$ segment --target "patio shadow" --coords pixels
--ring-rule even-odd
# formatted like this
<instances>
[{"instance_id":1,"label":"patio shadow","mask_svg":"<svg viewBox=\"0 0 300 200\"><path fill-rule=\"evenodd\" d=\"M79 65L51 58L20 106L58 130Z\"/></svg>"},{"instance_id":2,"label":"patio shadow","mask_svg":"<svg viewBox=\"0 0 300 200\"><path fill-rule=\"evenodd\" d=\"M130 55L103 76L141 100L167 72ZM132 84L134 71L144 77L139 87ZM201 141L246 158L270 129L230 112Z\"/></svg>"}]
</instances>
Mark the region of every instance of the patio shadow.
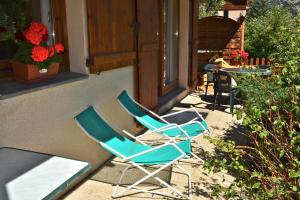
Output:
<instances>
[{"instance_id":1,"label":"patio shadow","mask_svg":"<svg viewBox=\"0 0 300 200\"><path fill-rule=\"evenodd\" d=\"M193 192L195 196L201 196L209 198L212 198L211 194L211 190L214 183L218 183L222 185L224 184L228 186L233 179L233 178L238 176L237 172L233 171L228 172L227 174L217 173L213 174L209 173L205 170L204 170L201 175L198 179L193 181L192 188ZM226 140L231 140L235 142L237 146L251 146L251 144L249 140L247 135L245 134L246 130L246 128L242 125L238 124L234 124L228 128L225 132L221 139ZM209 155L208 152L203 149L199 148L195 153L201 158L205 160L209 159ZM216 152L217 156L214 158L222 160L223 158L228 159L230 158L225 154L217 151ZM212 178L215 177L217 178Z\"/></svg>"},{"instance_id":2,"label":"patio shadow","mask_svg":"<svg viewBox=\"0 0 300 200\"><path fill-rule=\"evenodd\" d=\"M94 173L94 175L90 178L93 180L114 185L116 185L118 182L123 171L128 165L123 164L116 161L108 161L104 166ZM127 171L121 183L122 184L127 185L132 184L139 180L143 178L146 174L140 170L136 168L132 168ZM170 184L172 169L173 168L169 167L159 173L158 172L159 179L160 178ZM159 183L154 178L150 178L143 183L147 184L159 186ZM152 172L156 170L156 168L152 167L147 167L146 169Z\"/></svg>"}]
</instances>

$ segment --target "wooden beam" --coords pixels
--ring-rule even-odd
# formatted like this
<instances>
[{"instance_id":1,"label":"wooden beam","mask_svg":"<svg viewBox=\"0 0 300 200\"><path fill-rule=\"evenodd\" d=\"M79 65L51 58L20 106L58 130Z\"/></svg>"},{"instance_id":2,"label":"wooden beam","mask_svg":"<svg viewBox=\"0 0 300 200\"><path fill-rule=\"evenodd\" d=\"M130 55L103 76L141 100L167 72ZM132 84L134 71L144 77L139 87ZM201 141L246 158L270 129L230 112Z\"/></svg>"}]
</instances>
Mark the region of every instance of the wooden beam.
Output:
<instances>
[{"instance_id":1,"label":"wooden beam","mask_svg":"<svg viewBox=\"0 0 300 200\"><path fill-rule=\"evenodd\" d=\"M225 3L221 10L247 10L247 5L234 4L230 3Z\"/></svg>"}]
</instances>

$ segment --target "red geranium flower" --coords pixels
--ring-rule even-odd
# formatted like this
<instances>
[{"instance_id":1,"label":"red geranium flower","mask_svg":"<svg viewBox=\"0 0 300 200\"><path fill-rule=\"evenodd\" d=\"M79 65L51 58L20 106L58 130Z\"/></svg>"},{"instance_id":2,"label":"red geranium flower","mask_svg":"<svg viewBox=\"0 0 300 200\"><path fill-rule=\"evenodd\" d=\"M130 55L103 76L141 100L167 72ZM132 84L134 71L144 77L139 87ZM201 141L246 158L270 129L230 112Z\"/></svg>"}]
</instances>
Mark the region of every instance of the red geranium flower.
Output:
<instances>
[{"instance_id":1,"label":"red geranium flower","mask_svg":"<svg viewBox=\"0 0 300 200\"><path fill-rule=\"evenodd\" d=\"M53 57L54 55L54 47L53 46L49 46L48 49L49 53L49 57Z\"/></svg>"},{"instance_id":2,"label":"red geranium flower","mask_svg":"<svg viewBox=\"0 0 300 200\"><path fill-rule=\"evenodd\" d=\"M31 43L35 45L39 45L42 39L42 35L39 34L35 32L31 31L29 29L27 30L23 33L26 39Z\"/></svg>"},{"instance_id":3,"label":"red geranium flower","mask_svg":"<svg viewBox=\"0 0 300 200\"><path fill-rule=\"evenodd\" d=\"M249 54L245 51L243 51L241 52L241 56L243 59L247 59Z\"/></svg>"},{"instance_id":4,"label":"red geranium flower","mask_svg":"<svg viewBox=\"0 0 300 200\"><path fill-rule=\"evenodd\" d=\"M61 43L57 43L56 45L55 43L55 49L57 53L61 53L64 52L64 47Z\"/></svg>"},{"instance_id":5,"label":"red geranium flower","mask_svg":"<svg viewBox=\"0 0 300 200\"><path fill-rule=\"evenodd\" d=\"M232 51L231 54L231 58L234 59L238 57L238 52L236 51Z\"/></svg>"},{"instance_id":6,"label":"red geranium flower","mask_svg":"<svg viewBox=\"0 0 300 200\"><path fill-rule=\"evenodd\" d=\"M25 38L31 43L35 45L39 45L42 40L42 39L46 41L48 40L48 31L46 27L46 26L41 23L35 22L31 22L28 28L24 33Z\"/></svg>"},{"instance_id":7,"label":"red geranium flower","mask_svg":"<svg viewBox=\"0 0 300 200\"><path fill-rule=\"evenodd\" d=\"M48 49L44 48L46 47L39 46L35 46L32 50L32 57L35 62L41 62L45 61L48 57L49 53Z\"/></svg>"},{"instance_id":8,"label":"red geranium flower","mask_svg":"<svg viewBox=\"0 0 300 200\"><path fill-rule=\"evenodd\" d=\"M48 32L46 26L44 24L37 22L31 22L29 28L27 29L38 34L43 35L48 34Z\"/></svg>"}]
</instances>

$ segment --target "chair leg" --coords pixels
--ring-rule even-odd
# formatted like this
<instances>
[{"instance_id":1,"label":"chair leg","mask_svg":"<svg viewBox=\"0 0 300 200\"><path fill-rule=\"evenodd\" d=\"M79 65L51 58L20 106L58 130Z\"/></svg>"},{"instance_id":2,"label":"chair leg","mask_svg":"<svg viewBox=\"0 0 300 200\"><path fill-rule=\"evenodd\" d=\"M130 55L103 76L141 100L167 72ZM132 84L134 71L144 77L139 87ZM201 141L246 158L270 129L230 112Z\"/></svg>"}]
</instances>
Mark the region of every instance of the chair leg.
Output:
<instances>
[{"instance_id":1,"label":"chair leg","mask_svg":"<svg viewBox=\"0 0 300 200\"><path fill-rule=\"evenodd\" d=\"M178 197L190 199L191 195L191 174L178 165L173 163L180 161L178 160L183 157L179 157L179 158L173 161L168 164L161 167L153 172L151 172L141 166L142 165L136 164L131 162L131 166L126 168L123 172L119 181L120 184L121 180L126 172L132 165L142 171L147 174L145 177L131 185L126 187L122 190L118 192L119 185L119 183L117 189L116 187L114 191L112 194L112 198L116 198L124 196L123 194L130 189L136 191L140 193L141 192L155 194L166 196L173 198L178 198ZM158 177L156 176L159 172L172 165L173 165L184 171L188 177L188 187L189 191L188 192L188 196L187 196ZM158 181L161 185L163 185L168 188L176 194L177 194L177 196L171 193L157 192L149 190L136 188L136 186L148 179L148 178L152 177Z\"/></svg>"},{"instance_id":2,"label":"chair leg","mask_svg":"<svg viewBox=\"0 0 300 200\"><path fill-rule=\"evenodd\" d=\"M211 110L215 110L216 101L218 93L216 88L214 88L214 92L213 105L213 109Z\"/></svg>"},{"instance_id":3,"label":"chair leg","mask_svg":"<svg viewBox=\"0 0 300 200\"><path fill-rule=\"evenodd\" d=\"M219 92L218 97L218 106L221 106L222 92Z\"/></svg>"},{"instance_id":4,"label":"chair leg","mask_svg":"<svg viewBox=\"0 0 300 200\"><path fill-rule=\"evenodd\" d=\"M235 91L233 90L231 91L230 92L230 113L233 113L234 105Z\"/></svg>"},{"instance_id":5,"label":"chair leg","mask_svg":"<svg viewBox=\"0 0 300 200\"><path fill-rule=\"evenodd\" d=\"M207 82L205 92L205 97L207 97L208 84Z\"/></svg>"}]
</instances>

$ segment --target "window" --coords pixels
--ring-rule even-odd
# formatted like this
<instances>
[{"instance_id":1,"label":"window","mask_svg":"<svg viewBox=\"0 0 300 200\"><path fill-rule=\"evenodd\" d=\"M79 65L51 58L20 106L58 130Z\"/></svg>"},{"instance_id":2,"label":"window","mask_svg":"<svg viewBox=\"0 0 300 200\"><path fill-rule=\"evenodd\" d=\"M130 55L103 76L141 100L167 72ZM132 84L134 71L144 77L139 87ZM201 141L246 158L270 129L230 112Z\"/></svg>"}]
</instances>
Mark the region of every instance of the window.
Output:
<instances>
[{"instance_id":1,"label":"window","mask_svg":"<svg viewBox=\"0 0 300 200\"><path fill-rule=\"evenodd\" d=\"M63 62L61 65L60 69L64 71L68 71L68 51L66 23L65 2L64 0L0 0L0 7L4 9L11 8L4 14L15 20L19 26L28 24L31 20L41 22L48 28L49 36L49 45L53 44L56 42L60 42L64 44L66 50L63 56ZM7 77L11 76L11 73L9 61L13 58L17 48L14 41L18 34L11 34L10 39L7 39L6 35L0 34L0 79L7 79ZM2 18L0 17L0 30L7 33L7 30L3 27L5 27L5 22L1 20ZM6 24L12 24L11 22Z\"/></svg>"}]
</instances>

